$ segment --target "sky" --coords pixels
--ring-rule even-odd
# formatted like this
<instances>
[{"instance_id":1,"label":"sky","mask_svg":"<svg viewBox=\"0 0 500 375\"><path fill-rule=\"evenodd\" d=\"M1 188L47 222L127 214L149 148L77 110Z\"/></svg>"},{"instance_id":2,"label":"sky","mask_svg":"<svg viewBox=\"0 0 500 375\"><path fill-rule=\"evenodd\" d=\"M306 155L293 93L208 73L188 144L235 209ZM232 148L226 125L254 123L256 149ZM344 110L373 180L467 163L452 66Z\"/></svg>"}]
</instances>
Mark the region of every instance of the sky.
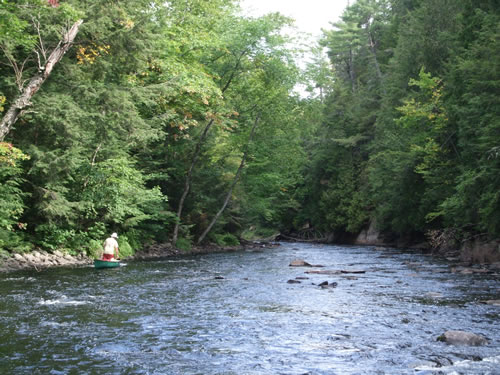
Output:
<instances>
[{"instance_id":1,"label":"sky","mask_svg":"<svg viewBox=\"0 0 500 375\"><path fill-rule=\"evenodd\" d=\"M321 28L331 29L330 22L334 22L338 21L349 0L242 0L241 3L244 13L253 16L260 16L267 13L277 11L296 20L296 25L300 30L311 34L315 36L321 35Z\"/></svg>"}]
</instances>

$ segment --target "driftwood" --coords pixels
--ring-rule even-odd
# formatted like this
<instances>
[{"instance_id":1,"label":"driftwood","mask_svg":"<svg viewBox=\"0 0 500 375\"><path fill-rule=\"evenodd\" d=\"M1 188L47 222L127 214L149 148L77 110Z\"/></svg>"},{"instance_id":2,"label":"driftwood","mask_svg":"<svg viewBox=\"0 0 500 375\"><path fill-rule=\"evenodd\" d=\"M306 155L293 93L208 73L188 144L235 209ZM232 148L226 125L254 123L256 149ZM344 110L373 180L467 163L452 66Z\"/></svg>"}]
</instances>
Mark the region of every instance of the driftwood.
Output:
<instances>
[{"instance_id":1,"label":"driftwood","mask_svg":"<svg viewBox=\"0 0 500 375\"><path fill-rule=\"evenodd\" d=\"M304 243L311 242L326 242L328 238L329 237L325 237L317 238L307 239L296 237L288 236L280 232L279 237L283 237L284 239L299 242L306 242Z\"/></svg>"}]
</instances>

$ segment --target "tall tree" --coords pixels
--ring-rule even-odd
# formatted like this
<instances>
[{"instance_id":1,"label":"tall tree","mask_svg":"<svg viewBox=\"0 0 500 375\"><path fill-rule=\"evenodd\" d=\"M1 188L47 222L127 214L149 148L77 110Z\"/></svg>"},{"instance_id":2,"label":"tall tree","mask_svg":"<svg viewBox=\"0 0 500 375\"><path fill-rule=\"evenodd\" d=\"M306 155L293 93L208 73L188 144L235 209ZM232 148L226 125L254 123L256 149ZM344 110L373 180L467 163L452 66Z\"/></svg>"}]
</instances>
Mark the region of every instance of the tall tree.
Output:
<instances>
[{"instance_id":1,"label":"tall tree","mask_svg":"<svg viewBox=\"0 0 500 375\"><path fill-rule=\"evenodd\" d=\"M12 69L15 76L15 81L19 92L14 98L10 98L10 105L0 122L0 141L2 141L8 133L20 114L31 105L31 99L50 75L53 69L71 47L83 20L78 20L70 27L64 31L56 45L51 47L54 42L55 34L44 31L49 28L44 22L50 22L56 19L55 12L48 7L49 3L44 4L39 1L24 1L20 4L14 5L7 2L3 2L4 11L0 13L3 20L0 33L3 37L0 46ZM18 16L14 13L8 14L16 5L18 9L29 8L38 8L38 14L33 12L29 21L30 14L24 12ZM25 69L35 71L29 79L25 78ZM32 30L27 36L22 34L28 27L30 21ZM19 46L23 53L15 54ZM37 64L30 64L30 60L35 60ZM30 81L25 84L26 79ZM51 5L55 7L57 3Z\"/></svg>"},{"instance_id":2,"label":"tall tree","mask_svg":"<svg viewBox=\"0 0 500 375\"><path fill-rule=\"evenodd\" d=\"M237 80L244 79L245 75L251 73L259 63L260 59L259 55L265 56L268 47L273 54L273 35L290 20L276 14L272 14L255 20L241 19L228 17L225 26L225 31L231 30L231 32L222 36L226 44L226 51L217 51L210 64L214 72L219 78L218 83L222 94L229 98L232 94L231 90ZM207 123L198 139L188 171L185 178L183 193L179 201L177 212L179 221L174 228L172 242L177 243L181 217L185 200L191 188L192 172L200 154L201 148L215 120L211 119ZM227 109L218 109L224 112L232 113L231 104L227 99Z\"/></svg>"}]
</instances>

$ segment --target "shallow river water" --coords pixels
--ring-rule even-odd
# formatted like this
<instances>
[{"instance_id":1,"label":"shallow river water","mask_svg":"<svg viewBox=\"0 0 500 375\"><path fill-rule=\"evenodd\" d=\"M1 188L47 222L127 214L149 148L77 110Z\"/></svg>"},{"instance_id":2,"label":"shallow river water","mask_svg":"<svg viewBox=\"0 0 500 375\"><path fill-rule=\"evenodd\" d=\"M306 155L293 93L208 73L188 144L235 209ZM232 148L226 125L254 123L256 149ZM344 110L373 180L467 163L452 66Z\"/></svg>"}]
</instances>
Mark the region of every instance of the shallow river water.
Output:
<instances>
[{"instance_id":1,"label":"shallow river water","mask_svg":"<svg viewBox=\"0 0 500 375\"><path fill-rule=\"evenodd\" d=\"M500 374L500 306L481 304L483 300L498 299L500 294L500 279L492 274L456 274L449 272L450 265L419 254L405 254L394 249L376 250L371 247L350 247L284 243L279 247L258 252L247 251L129 263L119 269L67 268L52 269L41 272L19 272L0 275L0 374L333 374ZM450 346L435 339L447 330L465 330L486 336L490 344L481 347ZM290 262L297 258L325 266L322 270L365 270L362 274L325 275L304 273L308 268L289 267ZM323 289L317 285L323 281L338 282L337 288ZM307 277L299 285L286 282L297 277Z\"/></svg>"}]
</instances>

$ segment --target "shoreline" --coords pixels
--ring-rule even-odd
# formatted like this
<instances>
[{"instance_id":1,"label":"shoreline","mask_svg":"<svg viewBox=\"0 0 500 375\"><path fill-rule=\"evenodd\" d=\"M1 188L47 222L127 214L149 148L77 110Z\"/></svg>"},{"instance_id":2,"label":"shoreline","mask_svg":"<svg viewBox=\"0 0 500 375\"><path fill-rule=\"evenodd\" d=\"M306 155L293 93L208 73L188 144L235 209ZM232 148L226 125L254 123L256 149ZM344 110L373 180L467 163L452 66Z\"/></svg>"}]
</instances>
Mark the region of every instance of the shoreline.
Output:
<instances>
[{"instance_id":1,"label":"shoreline","mask_svg":"<svg viewBox=\"0 0 500 375\"><path fill-rule=\"evenodd\" d=\"M32 252L23 254L16 253L6 258L0 259L0 273L7 273L19 271L34 270L40 272L50 268L63 267L79 267L91 265L93 264L94 259L82 254L75 256L69 254L65 254L57 250L51 253L43 250L37 250ZM130 260L151 260L179 256L219 253L273 248L280 245L274 242L247 242L236 246L232 246L224 247L216 245L196 246L189 250L185 251L172 247L169 243L163 244L156 244L148 246L131 256L120 259L125 261Z\"/></svg>"},{"instance_id":2,"label":"shoreline","mask_svg":"<svg viewBox=\"0 0 500 375\"><path fill-rule=\"evenodd\" d=\"M82 254L75 256L63 253L57 250L51 253L43 250L38 250L24 254L15 253L10 256L0 259L0 274L21 271L33 270L40 272L50 268L65 267L75 268L92 265L94 259ZM172 247L170 243L150 245L138 251L133 255L121 259L125 261L134 260L152 260L171 257L234 252L239 251L252 251L257 252L272 248L280 247L280 243L275 241L242 241L241 245L224 247L212 244L203 246L195 246L188 250L182 250ZM494 257L488 262L484 262L484 257L462 257L459 252L446 253L434 252L418 246L400 249L408 252L417 251L437 259L443 259L451 263L450 267L456 272L469 273L498 272L500 268L500 261ZM399 248L394 246L377 244L345 244L352 246L373 246L374 250L382 250L386 248ZM324 243L318 242L318 244L326 245ZM291 243L293 241L284 241Z\"/></svg>"}]
</instances>

